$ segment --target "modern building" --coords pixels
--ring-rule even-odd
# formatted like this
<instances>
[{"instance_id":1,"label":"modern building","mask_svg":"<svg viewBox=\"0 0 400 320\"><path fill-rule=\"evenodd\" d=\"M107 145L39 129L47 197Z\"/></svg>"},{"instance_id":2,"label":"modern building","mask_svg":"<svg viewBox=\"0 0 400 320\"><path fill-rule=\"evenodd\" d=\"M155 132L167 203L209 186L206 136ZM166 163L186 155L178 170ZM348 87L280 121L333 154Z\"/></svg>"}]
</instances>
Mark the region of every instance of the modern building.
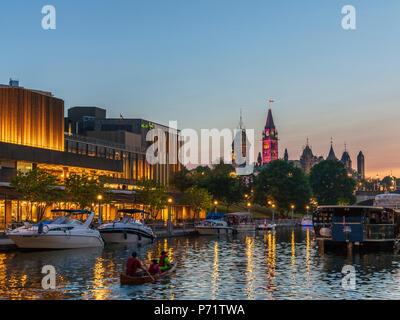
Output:
<instances>
[{"instance_id":1,"label":"modern building","mask_svg":"<svg viewBox=\"0 0 400 320\"><path fill-rule=\"evenodd\" d=\"M363 151L360 151L357 157L357 171L359 178L360 179L364 180L365 178L365 158L362 152Z\"/></svg>"},{"instance_id":2,"label":"modern building","mask_svg":"<svg viewBox=\"0 0 400 320\"><path fill-rule=\"evenodd\" d=\"M167 185L172 174L182 168L178 160L178 152L180 146L179 131L141 119L106 119L106 109L95 107L75 107L68 110L68 117L64 120L64 100L55 97L49 92L22 88L17 81L10 81L10 85L0 85L0 225L14 221L35 220L35 209L33 205L20 198L10 186L11 179L19 170L26 171L36 168L41 168L53 173L61 180L73 173L81 174L86 173L95 178L102 179L113 191L113 198L110 204L102 205L103 216L105 220L113 218L118 208L141 206L131 194L137 187L137 181L144 179L152 179ZM165 164L150 164L146 157L146 152L149 145L155 146L156 154L165 157ZM188 217L190 213L187 207L174 203L172 211L173 220ZM145 137L152 128L158 129L159 135L149 142ZM165 220L167 214L165 209L158 218ZM72 205L63 202L64 207Z\"/></svg>"},{"instance_id":3,"label":"modern building","mask_svg":"<svg viewBox=\"0 0 400 320\"><path fill-rule=\"evenodd\" d=\"M262 158L263 164L266 164L278 159L278 133L275 127L272 115L271 109L269 109L268 112L266 124L263 132L262 145L263 148L262 153Z\"/></svg>"}]
</instances>

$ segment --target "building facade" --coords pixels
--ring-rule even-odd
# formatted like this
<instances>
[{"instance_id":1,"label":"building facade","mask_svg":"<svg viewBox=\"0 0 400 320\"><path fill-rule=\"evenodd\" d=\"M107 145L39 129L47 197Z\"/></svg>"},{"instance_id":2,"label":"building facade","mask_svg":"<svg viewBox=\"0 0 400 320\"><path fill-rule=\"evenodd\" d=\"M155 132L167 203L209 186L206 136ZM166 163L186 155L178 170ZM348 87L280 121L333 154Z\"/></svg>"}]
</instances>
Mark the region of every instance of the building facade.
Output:
<instances>
[{"instance_id":1,"label":"building facade","mask_svg":"<svg viewBox=\"0 0 400 320\"><path fill-rule=\"evenodd\" d=\"M153 179L167 186L172 174L181 169L178 157L180 144L179 131L141 119L107 119L105 109L93 107L72 108L68 113L68 117L64 119L64 101L47 92L23 88L14 83L7 85L0 85L0 226L4 227L6 223L28 220L35 221L36 217L34 204L29 203L20 197L10 186L10 182L19 170L24 171L40 168L52 173L62 180L70 174L88 174L94 178L102 179L112 191L112 201L107 204L98 204L97 211L101 207L105 221L113 219L118 208L144 208L142 204L138 203L133 195L139 181L143 179ZM146 157L147 147L155 144L157 154L165 155L166 164L150 164ZM175 202L171 209L173 219L182 219L190 217L191 213L187 207ZM152 140L146 141L147 132L156 127L161 134ZM66 203L58 203L56 208L71 208L72 204ZM160 213L159 219L166 220L167 208Z\"/></svg>"},{"instance_id":2,"label":"building facade","mask_svg":"<svg viewBox=\"0 0 400 320\"><path fill-rule=\"evenodd\" d=\"M262 145L263 150L262 151L262 158L263 164L266 164L278 159L278 133L275 127L272 115L271 109L269 109L268 112L266 124L263 132Z\"/></svg>"},{"instance_id":3,"label":"building facade","mask_svg":"<svg viewBox=\"0 0 400 320\"><path fill-rule=\"evenodd\" d=\"M363 151L360 151L357 157L357 171L359 178L360 179L364 180L365 178L365 158L362 152Z\"/></svg>"}]
</instances>

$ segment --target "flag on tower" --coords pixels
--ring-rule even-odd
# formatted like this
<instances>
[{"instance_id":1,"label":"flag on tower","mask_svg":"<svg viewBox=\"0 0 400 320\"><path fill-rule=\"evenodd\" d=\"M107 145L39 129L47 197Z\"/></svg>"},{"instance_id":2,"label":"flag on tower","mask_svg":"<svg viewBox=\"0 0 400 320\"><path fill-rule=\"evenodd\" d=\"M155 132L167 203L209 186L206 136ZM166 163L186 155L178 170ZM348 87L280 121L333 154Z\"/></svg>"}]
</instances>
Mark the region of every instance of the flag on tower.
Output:
<instances>
[{"instance_id":1,"label":"flag on tower","mask_svg":"<svg viewBox=\"0 0 400 320\"><path fill-rule=\"evenodd\" d=\"M271 103L275 102L272 98L271 100L270 98L269 103Z\"/></svg>"}]
</instances>

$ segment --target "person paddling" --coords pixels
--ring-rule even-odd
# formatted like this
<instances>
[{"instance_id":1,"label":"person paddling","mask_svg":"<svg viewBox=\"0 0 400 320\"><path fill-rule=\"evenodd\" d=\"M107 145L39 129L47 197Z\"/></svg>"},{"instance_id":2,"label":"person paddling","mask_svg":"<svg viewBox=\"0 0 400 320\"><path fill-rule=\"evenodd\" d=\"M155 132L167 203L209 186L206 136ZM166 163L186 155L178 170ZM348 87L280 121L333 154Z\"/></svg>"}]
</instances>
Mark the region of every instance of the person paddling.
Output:
<instances>
[{"instance_id":1,"label":"person paddling","mask_svg":"<svg viewBox=\"0 0 400 320\"><path fill-rule=\"evenodd\" d=\"M162 272L159 267L157 263L157 259L153 259L151 264L149 268L148 267L148 271L149 273L154 275L155 274L161 274Z\"/></svg>"},{"instance_id":2,"label":"person paddling","mask_svg":"<svg viewBox=\"0 0 400 320\"><path fill-rule=\"evenodd\" d=\"M142 265L142 264L138 258L137 259L137 254L136 252L132 252L132 257L127 260L126 270L126 274L130 276L135 276L139 277L143 275L143 273L139 271L139 272L136 270L140 269L146 272L146 270Z\"/></svg>"},{"instance_id":3,"label":"person paddling","mask_svg":"<svg viewBox=\"0 0 400 320\"><path fill-rule=\"evenodd\" d=\"M171 266L171 264L167 254L167 252L163 251L162 250L161 255L159 261L159 267L163 272L170 268Z\"/></svg>"}]
</instances>

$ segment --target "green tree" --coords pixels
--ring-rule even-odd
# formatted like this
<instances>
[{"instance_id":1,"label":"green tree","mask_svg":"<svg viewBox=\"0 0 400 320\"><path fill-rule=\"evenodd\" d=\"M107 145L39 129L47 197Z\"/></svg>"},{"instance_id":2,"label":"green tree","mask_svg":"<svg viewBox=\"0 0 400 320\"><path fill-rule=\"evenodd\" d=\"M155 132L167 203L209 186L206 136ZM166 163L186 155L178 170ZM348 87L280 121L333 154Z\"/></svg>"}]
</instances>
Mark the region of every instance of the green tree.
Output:
<instances>
[{"instance_id":1,"label":"green tree","mask_svg":"<svg viewBox=\"0 0 400 320\"><path fill-rule=\"evenodd\" d=\"M314 195L320 205L335 205L339 204L343 205L347 204L351 204L355 202L355 197L353 193L356 186L356 181L349 176L344 166L340 161L330 160L325 160L312 167L309 178L311 187Z\"/></svg>"},{"instance_id":2,"label":"green tree","mask_svg":"<svg viewBox=\"0 0 400 320\"><path fill-rule=\"evenodd\" d=\"M234 168L229 164L220 163L220 164L215 165L205 178L203 182L199 187L205 188L214 198L227 204L227 209L229 212L229 207L234 204L238 203L242 201L245 188L244 187L240 180L236 175Z\"/></svg>"},{"instance_id":3,"label":"green tree","mask_svg":"<svg viewBox=\"0 0 400 320\"><path fill-rule=\"evenodd\" d=\"M167 186L162 185L157 182L153 180L143 180L138 183L139 189L135 191L135 195L136 199L141 201L148 209L152 218L156 219L159 213L159 211L165 208L167 204Z\"/></svg>"},{"instance_id":4,"label":"green tree","mask_svg":"<svg viewBox=\"0 0 400 320\"><path fill-rule=\"evenodd\" d=\"M309 202L311 194L310 186L306 177L301 169L293 166L293 164L282 160L275 160L270 163L267 168L263 169L254 180L254 201L261 205L266 205L268 201L272 201L280 211L290 212L290 206L293 205L300 211L304 211L304 209Z\"/></svg>"},{"instance_id":5,"label":"green tree","mask_svg":"<svg viewBox=\"0 0 400 320\"><path fill-rule=\"evenodd\" d=\"M92 208L92 203L97 203L99 194L102 196L102 202L104 203L108 202L110 197L108 189L104 187L104 183L97 179L93 178L89 175L85 174L80 175L72 173L65 179L64 184L65 188L66 198L81 209Z\"/></svg>"},{"instance_id":6,"label":"green tree","mask_svg":"<svg viewBox=\"0 0 400 320\"><path fill-rule=\"evenodd\" d=\"M202 210L206 211L210 209L212 205L212 195L209 194L208 191L202 188L196 187L198 186L193 186L186 190L183 197L183 202L188 205L192 207L194 212L194 218L198 218L200 213Z\"/></svg>"},{"instance_id":7,"label":"green tree","mask_svg":"<svg viewBox=\"0 0 400 320\"><path fill-rule=\"evenodd\" d=\"M182 170L176 172L172 177L170 183L172 185L178 190L181 192L183 192L194 185L195 184L192 173L184 167L183 166Z\"/></svg>"},{"instance_id":8,"label":"green tree","mask_svg":"<svg viewBox=\"0 0 400 320\"><path fill-rule=\"evenodd\" d=\"M25 173L21 171L18 171L16 176L11 180L11 185L23 198L36 206L37 210L37 221L41 221L45 215L46 209L56 202L62 200L62 191L56 187L60 182L56 176L42 169L34 169Z\"/></svg>"},{"instance_id":9,"label":"green tree","mask_svg":"<svg viewBox=\"0 0 400 320\"><path fill-rule=\"evenodd\" d=\"M381 185L383 186L384 190L386 190L390 191L395 189L396 185L396 177L390 176L385 176L381 181Z\"/></svg>"}]
</instances>

